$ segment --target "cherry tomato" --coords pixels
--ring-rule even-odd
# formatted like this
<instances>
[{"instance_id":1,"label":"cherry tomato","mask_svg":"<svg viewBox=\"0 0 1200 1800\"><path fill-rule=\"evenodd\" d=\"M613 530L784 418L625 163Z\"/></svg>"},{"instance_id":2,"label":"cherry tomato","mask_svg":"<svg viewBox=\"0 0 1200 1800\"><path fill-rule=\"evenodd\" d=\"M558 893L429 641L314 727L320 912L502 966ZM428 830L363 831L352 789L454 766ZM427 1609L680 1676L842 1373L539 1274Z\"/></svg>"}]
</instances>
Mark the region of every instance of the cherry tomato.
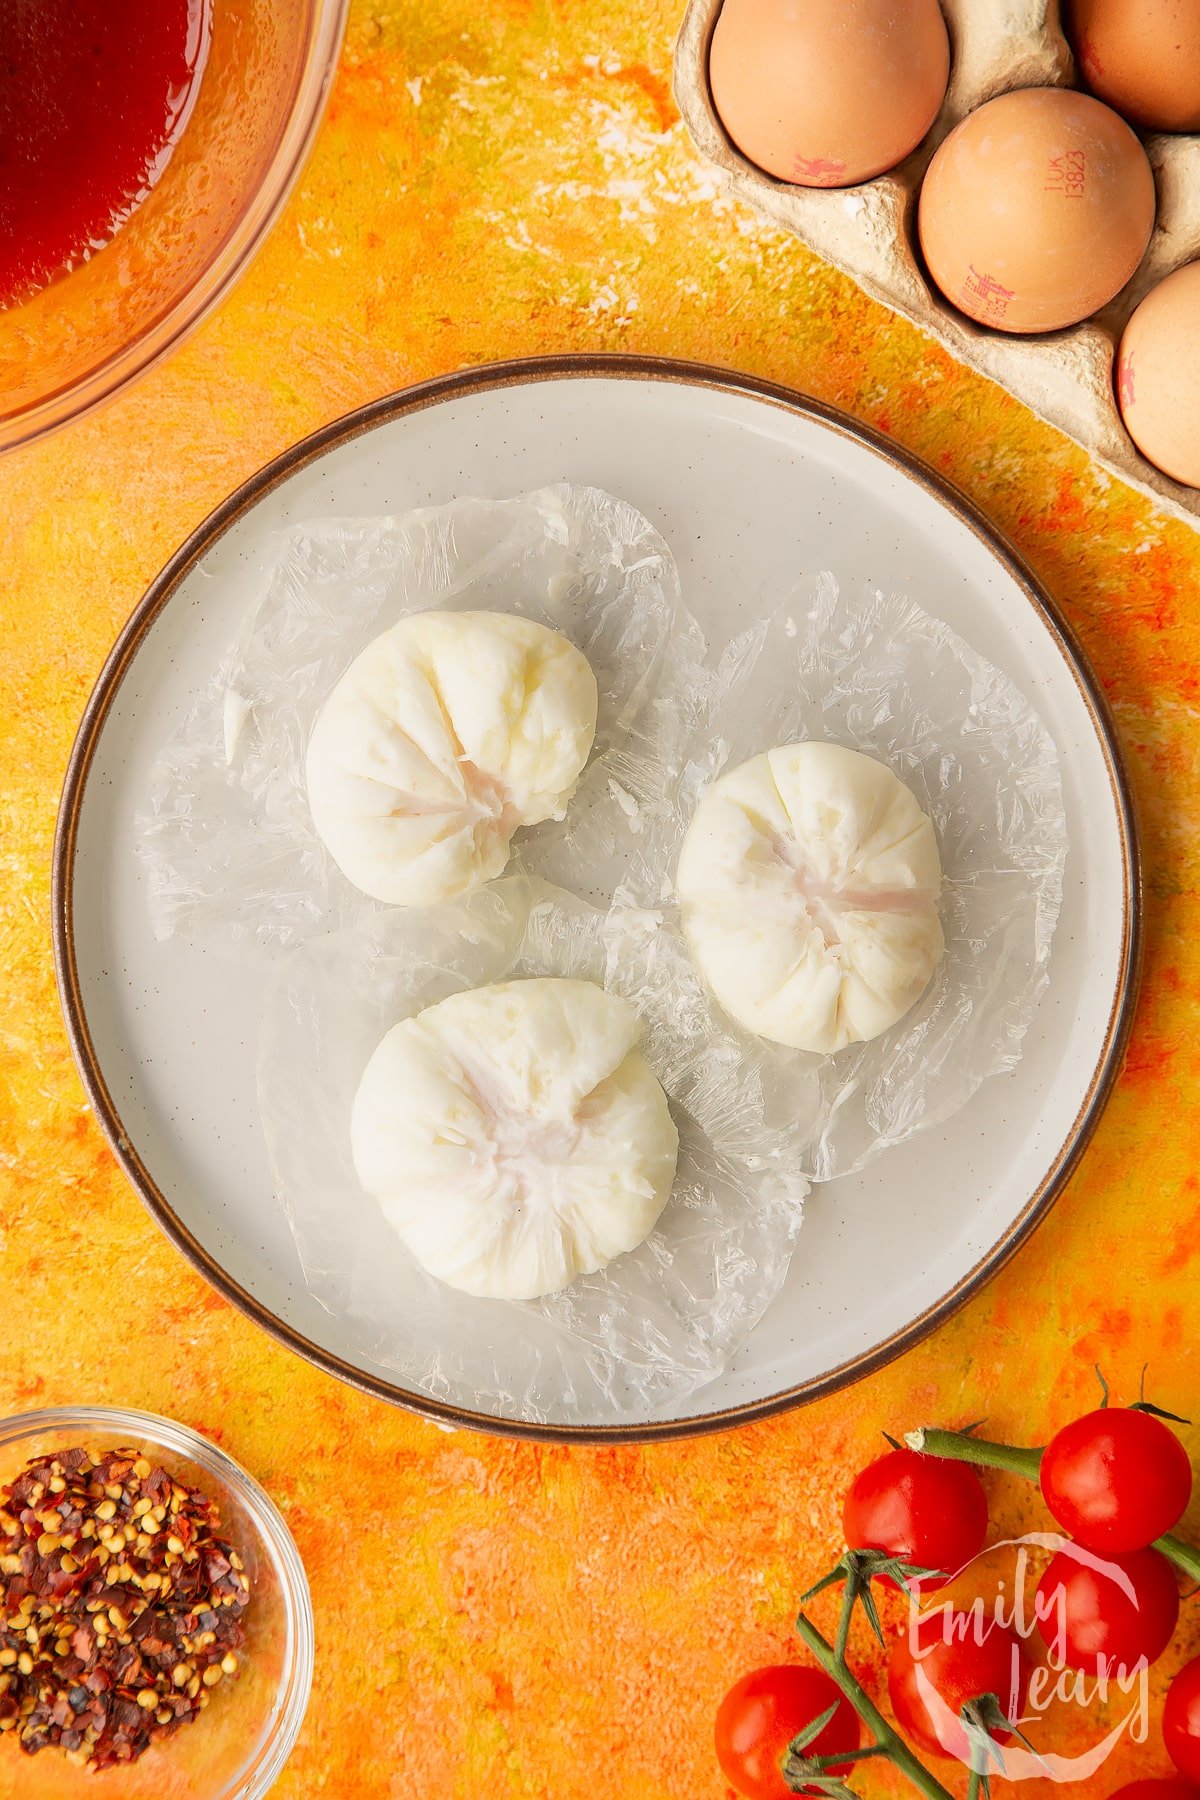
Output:
<instances>
[{"instance_id":1,"label":"cherry tomato","mask_svg":"<svg viewBox=\"0 0 1200 1800\"><path fill-rule=\"evenodd\" d=\"M745 1676L729 1690L718 1708L715 1729L716 1756L727 1779L748 1800L791 1800L792 1791L783 1778L782 1765L792 1739L836 1702L838 1710L808 1749L808 1753L824 1755L856 1750L861 1743L861 1725L857 1713L829 1675L817 1668L784 1665L762 1668ZM829 1773L851 1773L851 1764L831 1766ZM798 1790L811 1795L812 1787Z\"/></svg>"},{"instance_id":2,"label":"cherry tomato","mask_svg":"<svg viewBox=\"0 0 1200 1800\"><path fill-rule=\"evenodd\" d=\"M964 1704L992 1692L1009 1718L1020 1717L1028 1690L1029 1666L1022 1646L1015 1633L978 1614L938 1609L913 1622L895 1643L889 1656L888 1681L892 1710L902 1731L921 1749L931 1754L967 1759L970 1745L958 1717ZM997 1743L1008 1742L1011 1733L994 1732Z\"/></svg>"},{"instance_id":3,"label":"cherry tomato","mask_svg":"<svg viewBox=\"0 0 1200 1800\"><path fill-rule=\"evenodd\" d=\"M1183 1444L1160 1418L1132 1409L1109 1407L1092 1412L1061 1429L1043 1452L1039 1481L1048 1508L1065 1532L1089 1548L1103 1553L1141 1549L1172 1529L1183 1514L1192 1492L1192 1469Z\"/></svg>"},{"instance_id":4,"label":"cherry tomato","mask_svg":"<svg viewBox=\"0 0 1200 1800\"><path fill-rule=\"evenodd\" d=\"M915 1565L945 1571L947 1579L969 1563L982 1550L988 1527L987 1500L979 1478L970 1465L936 1458L902 1447L880 1457L860 1472L847 1494L842 1518L848 1548L883 1550ZM935 1579L910 1585L928 1592L945 1584Z\"/></svg>"},{"instance_id":5,"label":"cherry tomato","mask_svg":"<svg viewBox=\"0 0 1200 1800\"><path fill-rule=\"evenodd\" d=\"M1102 1657L1110 1674L1133 1669L1142 1657L1149 1666L1164 1652L1173 1637L1179 1614L1179 1591L1173 1567L1157 1550L1146 1548L1122 1555L1090 1556L1099 1567L1090 1566L1070 1549L1060 1550L1051 1560L1037 1587L1038 1631L1050 1649L1071 1668L1099 1674ZM1132 1592L1123 1591L1118 1575L1124 1575Z\"/></svg>"},{"instance_id":6,"label":"cherry tomato","mask_svg":"<svg viewBox=\"0 0 1200 1800\"><path fill-rule=\"evenodd\" d=\"M1200 1800L1200 1790L1183 1781L1168 1777L1158 1779L1140 1779L1124 1786L1111 1796L1109 1800Z\"/></svg>"},{"instance_id":7,"label":"cherry tomato","mask_svg":"<svg viewBox=\"0 0 1200 1800\"><path fill-rule=\"evenodd\" d=\"M1182 1667L1168 1689L1163 1718L1163 1734L1167 1752L1181 1774L1200 1782L1200 1656Z\"/></svg>"}]
</instances>

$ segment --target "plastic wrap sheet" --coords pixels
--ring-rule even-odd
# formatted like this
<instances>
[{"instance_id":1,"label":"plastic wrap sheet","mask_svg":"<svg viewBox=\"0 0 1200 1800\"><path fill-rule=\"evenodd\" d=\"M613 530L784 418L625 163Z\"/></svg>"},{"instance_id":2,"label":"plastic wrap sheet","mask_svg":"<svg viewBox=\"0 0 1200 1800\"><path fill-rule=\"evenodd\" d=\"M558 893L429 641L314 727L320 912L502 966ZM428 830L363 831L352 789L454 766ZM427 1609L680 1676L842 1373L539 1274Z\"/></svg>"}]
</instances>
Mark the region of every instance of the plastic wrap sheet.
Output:
<instances>
[{"instance_id":1,"label":"plastic wrap sheet","mask_svg":"<svg viewBox=\"0 0 1200 1800\"><path fill-rule=\"evenodd\" d=\"M561 484L507 501L461 500L401 517L326 520L297 526L284 535L261 598L201 699L152 771L150 802L138 824L157 936L178 931L290 943L315 930L337 929L379 909L344 878L316 835L308 810L303 766L308 738L321 704L345 669L370 640L408 614L427 609L480 609L521 614L563 632L587 657L598 679L599 707L595 746L566 818L518 833L513 848L523 867L553 879L623 859L642 824L661 802L664 780L663 710L650 730L648 702L665 662L692 656L699 633L680 601L675 561L658 533L634 507L593 488Z\"/></svg>"},{"instance_id":2,"label":"plastic wrap sheet","mask_svg":"<svg viewBox=\"0 0 1200 1800\"><path fill-rule=\"evenodd\" d=\"M448 907L383 911L339 933L311 939L280 957L261 1042L258 1094L273 1170L311 1291L334 1316L350 1319L375 1358L418 1392L503 1417L593 1424L632 1421L679 1404L722 1370L777 1293L786 1273L807 1189L795 1125L766 1122L764 1051L740 1044L714 1010L677 934L651 914L603 911L546 884L511 875ZM657 1226L641 1247L555 1295L533 1302L481 1299L458 1292L425 1275L358 1184L351 1157L348 1120L359 1078L378 1042L395 1023L458 990L531 974L591 978L634 1003L644 1023L643 1048L668 1095L681 1140L676 1185Z\"/></svg>"},{"instance_id":3,"label":"plastic wrap sheet","mask_svg":"<svg viewBox=\"0 0 1200 1800\"><path fill-rule=\"evenodd\" d=\"M874 592L845 593L827 572L741 636L710 651L700 666L673 670L673 699L682 732L679 779L671 784L672 804L652 818L615 904L663 909L668 922L675 920L672 879L682 838L702 792L722 771L776 745L813 737L842 744L884 760L907 783L935 824L944 872L941 906L946 952L925 995L895 1027L874 1041L823 1058L755 1040L722 1014L725 1029L764 1056L766 1119L807 1125L804 1171L820 1182L852 1171L883 1150L951 1117L990 1075L1012 1069L1047 979L1052 941L1061 901L1068 832L1057 749L1037 713L1009 678L911 599Z\"/></svg>"},{"instance_id":4,"label":"plastic wrap sheet","mask_svg":"<svg viewBox=\"0 0 1200 1800\"><path fill-rule=\"evenodd\" d=\"M142 831L159 929L237 933L269 950L276 967L260 1057L260 1103L275 1177L313 1294L414 1391L512 1419L618 1424L672 1411L724 1369L784 1281L810 1180L830 1180L957 1111L989 1075L1012 1068L1046 982L1068 839L1056 748L1033 708L1007 677L909 598L844 592L825 574L731 642L707 646L682 602L670 550L636 510L595 490L561 486L506 502L463 501L401 519L345 520L298 527L286 536L261 600L197 708L159 762ZM455 990L534 973L593 978L633 1001L645 1022L647 1053L671 1100L682 1141L673 1198L644 1246L558 1295L526 1304L461 1295L424 1275L359 1186L349 1156L349 1105L369 1056L392 1024ZM513 610L563 630L589 658L599 680L596 748L565 820L518 834L509 875L463 901L431 911L385 910L350 888L321 847L309 820L302 773L309 729L324 696L363 645L405 613L429 606ZM882 758L906 781L934 821L942 857L945 955L924 998L890 1033L826 1059L783 1049L744 1033L708 995L681 937L671 883L681 841L702 791L724 769L776 744L820 736Z\"/></svg>"}]
</instances>

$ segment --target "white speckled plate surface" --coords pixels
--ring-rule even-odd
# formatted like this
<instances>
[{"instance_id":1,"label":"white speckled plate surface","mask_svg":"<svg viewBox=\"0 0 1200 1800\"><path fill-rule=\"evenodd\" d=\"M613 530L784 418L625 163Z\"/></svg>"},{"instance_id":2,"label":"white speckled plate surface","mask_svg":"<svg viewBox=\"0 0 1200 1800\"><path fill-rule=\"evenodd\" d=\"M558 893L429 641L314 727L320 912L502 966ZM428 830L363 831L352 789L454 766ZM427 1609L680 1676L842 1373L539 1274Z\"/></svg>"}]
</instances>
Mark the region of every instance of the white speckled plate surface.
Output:
<instances>
[{"instance_id":1,"label":"white speckled plate surface","mask_svg":"<svg viewBox=\"0 0 1200 1800\"><path fill-rule=\"evenodd\" d=\"M738 375L655 359L554 358L473 370L374 404L296 447L231 497L178 553L147 593L108 662L89 705L68 773L56 849L55 935L61 990L77 1056L98 1115L136 1188L168 1234L219 1288L302 1354L372 1391L458 1422L536 1435L648 1437L722 1427L814 1396L871 1370L943 1319L1017 1248L1047 1209L1089 1136L1118 1066L1136 988L1141 919L1137 853L1126 783L1104 703L1055 611L1011 551L951 488L879 437L832 410ZM1063 910L1054 946L1051 981L1014 1074L989 1081L953 1121L876 1160L864 1174L815 1190L786 1287L731 1367L678 1415L610 1429L522 1425L409 1395L306 1290L286 1221L273 1201L253 1082L264 972L248 949L241 961L151 935L132 822L150 764L215 668L259 582L273 533L293 520L328 513L397 512L467 494L501 497L561 479L598 485L631 501L665 534L679 563L686 599L706 627L744 624L806 570L908 592L1007 672L1040 709L1061 754L1071 839ZM863 1288L855 1260L866 1238L889 1280Z\"/></svg>"}]
</instances>

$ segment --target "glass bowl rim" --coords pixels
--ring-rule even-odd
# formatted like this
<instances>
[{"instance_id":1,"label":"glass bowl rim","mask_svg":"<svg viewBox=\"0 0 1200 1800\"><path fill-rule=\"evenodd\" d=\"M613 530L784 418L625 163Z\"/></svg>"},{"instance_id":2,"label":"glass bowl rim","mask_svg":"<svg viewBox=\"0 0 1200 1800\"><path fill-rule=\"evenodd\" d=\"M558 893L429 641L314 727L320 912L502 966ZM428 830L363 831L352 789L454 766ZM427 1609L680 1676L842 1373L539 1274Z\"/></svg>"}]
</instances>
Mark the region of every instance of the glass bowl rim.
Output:
<instances>
[{"instance_id":1,"label":"glass bowl rim","mask_svg":"<svg viewBox=\"0 0 1200 1800\"><path fill-rule=\"evenodd\" d=\"M238 1500L252 1520L271 1556L279 1584L287 1630L287 1642L275 1702L275 1715L266 1738L252 1764L219 1800L261 1800L275 1783L298 1738L310 1697L315 1663L315 1627L309 1583L302 1558L282 1514L262 1485L216 1443L188 1426L159 1414L119 1406L81 1405L37 1409L0 1418L0 1451L31 1437L63 1430L95 1441L97 1434L121 1434L152 1442L214 1478Z\"/></svg>"},{"instance_id":2,"label":"glass bowl rim","mask_svg":"<svg viewBox=\"0 0 1200 1800\"><path fill-rule=\"evenodd\" d=\"M150 370L189 336L227 296L262 246L296 184L310 152L323 116L345 33L351 0L312 0L302 72L276 150L256 185L244 198L238 218L194 280L144 331L82 374L29 403L5 412L0 395L0 454L30 444L85 416Z\"/></svg>"}]
</instances>

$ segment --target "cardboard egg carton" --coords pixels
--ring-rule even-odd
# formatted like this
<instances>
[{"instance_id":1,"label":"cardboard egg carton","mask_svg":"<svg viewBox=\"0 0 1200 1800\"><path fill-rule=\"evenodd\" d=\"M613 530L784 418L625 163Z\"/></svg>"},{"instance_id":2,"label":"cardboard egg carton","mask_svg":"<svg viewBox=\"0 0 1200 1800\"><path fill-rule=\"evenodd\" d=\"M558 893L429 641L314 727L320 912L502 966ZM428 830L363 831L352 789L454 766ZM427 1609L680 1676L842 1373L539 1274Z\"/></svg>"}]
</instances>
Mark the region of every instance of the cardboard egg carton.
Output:
<instances>
[{"instance_id":1,"label":"cardboard egg carton","mask_svg":"<svg viewBox=\"0 0 1200 1800\"><path fill-rule=\"evenodd\" d=\"M924 142L896 170L849 189L809 189L780 182L752 165L728 140L712 101L708 79L708 49L723 0L690 0L675 51L675 92L686 126L701 152L724 174L728 187L758 212L800 237L811 249L854 278L871 296L926 330L958 358L1005 387L1041 417L1071 437L1108 470L1200 529L1200 492L1163 475L1136 450L1122 423L1112 387L1115 352L1125 321L1148 290L1173 269L1200 256L1200 136L1142 136L1156 179L1159 209L1152 241L1134 277L1109 306L1082 325L1032 337L1009 336L972 323L945 301L926 277L917 247L916 216L919 185L936 146L966 114L1000 93L1023 87L1078 85L1073 58L1061 29L1057 0L942 0L952 43L952 76L942 111Z\"/></svg>"}]
</instances>

